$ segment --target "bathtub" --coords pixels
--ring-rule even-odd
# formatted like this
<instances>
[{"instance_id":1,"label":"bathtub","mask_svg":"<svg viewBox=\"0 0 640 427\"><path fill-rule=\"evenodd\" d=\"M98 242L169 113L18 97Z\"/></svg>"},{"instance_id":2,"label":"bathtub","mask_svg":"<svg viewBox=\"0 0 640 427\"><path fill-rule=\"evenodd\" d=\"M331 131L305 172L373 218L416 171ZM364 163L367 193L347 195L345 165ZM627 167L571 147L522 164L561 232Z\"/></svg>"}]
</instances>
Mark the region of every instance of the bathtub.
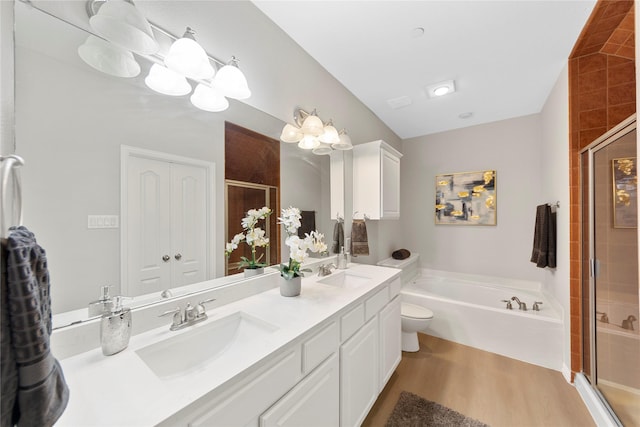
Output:
<instances>
[{"instance_id":1,"label":"bathtub","mask_svg":"<svg viewBox=\"0 0 640 427\"><path fill-rule=\"evenodd\" d=\"M555 370L561 371L563 360L563 325L560 305L551 297L540 292L540 283L517 280L510 281L504 279L429 270L423 270L415 279L403 285L401 292L402 301L426 307L434 312L434 317L425 333L448 340ZM506 303L501 301L511 299L514 295L527 305L527 311L520 311L516 302L513 302L513 310L506 309ZM539 311L532 311L534 301L543 302Z\"/></svg>"}]
</instances>

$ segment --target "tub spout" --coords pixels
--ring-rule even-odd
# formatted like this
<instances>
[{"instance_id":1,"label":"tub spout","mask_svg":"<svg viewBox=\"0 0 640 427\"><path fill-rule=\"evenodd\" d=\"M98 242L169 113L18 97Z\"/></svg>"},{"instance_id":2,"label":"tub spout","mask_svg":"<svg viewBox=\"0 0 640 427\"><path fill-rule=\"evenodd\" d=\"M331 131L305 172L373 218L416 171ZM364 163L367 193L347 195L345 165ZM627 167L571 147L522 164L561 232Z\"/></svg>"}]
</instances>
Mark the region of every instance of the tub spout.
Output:
<instances>
[{"instance_id":1,"label":"tub spout","mask_svg":"<svg viewBox=\"0 0 640 427\"><path fill-rule=\"evenodd\" d=\"M637 320L636 316L630 315L629 314L628 318L622 321L622 327L623 329L632 330L633 332L634 329L633 322Z\"/></svg>"},{"instance_id":2,"label":"tub spout","mask_svg":"<svg viewBox=\"0 0 640 427\"><path fill-rule=\"evenodd\" d=\"M522 302L515 296L514 295L511 299L512 301L516 301L518 303L519 307L519 309L523 311L527 311L526 303Z\"/></svg>"}]
</instances>

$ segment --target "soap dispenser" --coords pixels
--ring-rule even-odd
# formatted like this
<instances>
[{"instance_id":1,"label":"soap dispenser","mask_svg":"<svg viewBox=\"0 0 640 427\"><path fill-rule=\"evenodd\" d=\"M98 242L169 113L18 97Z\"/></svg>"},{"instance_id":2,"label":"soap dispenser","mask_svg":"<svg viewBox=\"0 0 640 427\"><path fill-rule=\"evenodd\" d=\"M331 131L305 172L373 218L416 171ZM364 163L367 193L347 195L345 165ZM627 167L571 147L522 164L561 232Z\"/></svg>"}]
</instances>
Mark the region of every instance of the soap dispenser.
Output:
<instances>
[{"instance_id":1,"label":"soap dispenser","mask_svg":"<svg viewBox=\"0 0 640 427\"><path fill-rule=\"evenodd\" d=\"M102 314L100 335L102 351L105 356L113 355L125 349L128 345L131 333L132 320L130 308L122 306L122 296L115 296L113 299L113 306L109 313Z\"/></svg>"},{"instance_id":2,"label":"soap dispenser","mask_svg":"<svg viewBox=\"0 0 640 427\"><path fill-rule=\"evenodd\" d=\"M110 295L110 290L111 286L101 286L101 297L97 300L90 302L88 308L88 313L89 317L100 316L104 314L110 313L113 306L113 301Z\"/></svg>"},{"instance_id":3,"label":"soap dispenser","mask_svg":"<svg viewBox=\"0 0 640 427\"><path fill-rule=\"evenodd\" d=\"M345 253L344 246L342 246L341 249L340 253L338 255L337 264L337 268L340 269L347 269L348 260L347 259L347 253Z\"/></svg>"}]
</instances>

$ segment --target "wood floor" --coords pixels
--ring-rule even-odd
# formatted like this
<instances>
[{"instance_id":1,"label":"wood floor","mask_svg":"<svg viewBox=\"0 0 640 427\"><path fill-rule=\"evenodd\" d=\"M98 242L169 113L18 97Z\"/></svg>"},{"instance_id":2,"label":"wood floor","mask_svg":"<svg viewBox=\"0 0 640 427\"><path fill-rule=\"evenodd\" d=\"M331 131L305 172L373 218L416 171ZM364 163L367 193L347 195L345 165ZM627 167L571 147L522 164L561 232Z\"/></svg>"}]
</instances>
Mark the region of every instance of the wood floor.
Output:
<instances>
[{"instance_id":1,"label":"wood floor","mask_svg":"<svg viewBox=\"0 0 640 427\"><path fill-rule=\"evenodd\" d=\"M439 403L493 427L540 426L595 426L576 389L565 381L562 373L419 333L421 351L414 353L404 353L401 362L364 422L363 427L383 426L394 407L401 391L405 390Z\"/></svg>"}]
</instances>

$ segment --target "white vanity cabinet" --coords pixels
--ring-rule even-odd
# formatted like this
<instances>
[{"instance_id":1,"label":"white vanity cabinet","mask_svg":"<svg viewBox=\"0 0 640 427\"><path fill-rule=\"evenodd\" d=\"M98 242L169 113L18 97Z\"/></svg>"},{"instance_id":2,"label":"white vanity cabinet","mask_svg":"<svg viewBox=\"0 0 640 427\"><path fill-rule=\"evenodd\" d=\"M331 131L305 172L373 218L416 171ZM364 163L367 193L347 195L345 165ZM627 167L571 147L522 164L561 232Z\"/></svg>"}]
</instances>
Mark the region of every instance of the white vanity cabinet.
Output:
<instances>
[{"instance_id":1,"label":"white vanity cabinet","mask_svg":"<svg viewBox=\"0 0 640 427\"><path fill-rule=\"evenodd\" d=\"M400 160L402 154L382 140L371 142L354 146L353 153L353 209L361 215L365 215L372 220L389 219L399 219L400 215Z\"/></svg>"}]
</instances>

